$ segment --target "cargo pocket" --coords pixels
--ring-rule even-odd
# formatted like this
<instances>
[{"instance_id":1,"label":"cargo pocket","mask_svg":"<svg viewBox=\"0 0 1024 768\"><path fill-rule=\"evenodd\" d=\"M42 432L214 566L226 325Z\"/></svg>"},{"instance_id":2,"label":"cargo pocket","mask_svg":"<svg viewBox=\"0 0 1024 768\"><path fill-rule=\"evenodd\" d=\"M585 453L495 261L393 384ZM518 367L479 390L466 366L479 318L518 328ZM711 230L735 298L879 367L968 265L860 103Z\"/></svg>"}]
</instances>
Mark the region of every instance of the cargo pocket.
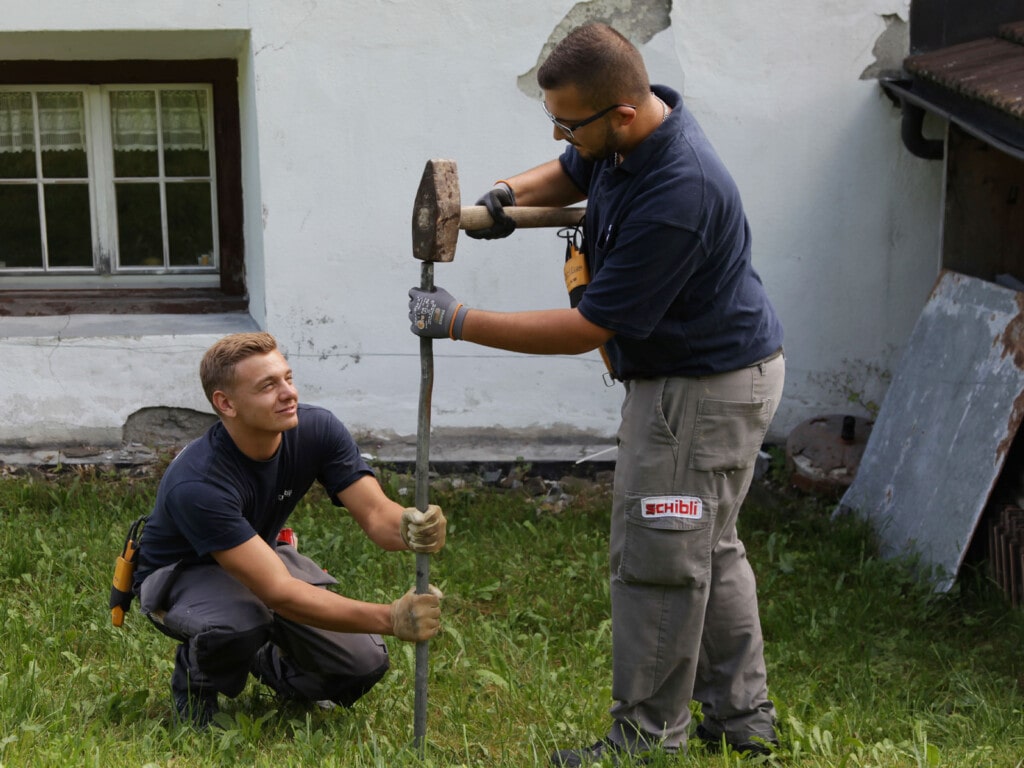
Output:
<instances>
[{"instance_id":1,"label":"cargo pocket","mask_svg":"<svg viewBox=\"0 0 1024 768\"><path fill-rule=\"evenodd\" d=\"M625 582L672 586L699 586L708 582L713 524L717 508L717 499L683 494L664 495L640 494L627 491L625 495L624 539L618 577Z\"/></svg>"},{"instance_id":2,"label":"cargo pocket","mask_svg":"<svg viewBox=\"0 0 1024 768\"><path fill-rule=\"evenodd\" d=\"M750 468L755 462L769 425L771 413L771 401L765 401L752 403L702 399L699 404L691 445L689 465L692 470L718 472Z\"/></svg>"}]
</instances>

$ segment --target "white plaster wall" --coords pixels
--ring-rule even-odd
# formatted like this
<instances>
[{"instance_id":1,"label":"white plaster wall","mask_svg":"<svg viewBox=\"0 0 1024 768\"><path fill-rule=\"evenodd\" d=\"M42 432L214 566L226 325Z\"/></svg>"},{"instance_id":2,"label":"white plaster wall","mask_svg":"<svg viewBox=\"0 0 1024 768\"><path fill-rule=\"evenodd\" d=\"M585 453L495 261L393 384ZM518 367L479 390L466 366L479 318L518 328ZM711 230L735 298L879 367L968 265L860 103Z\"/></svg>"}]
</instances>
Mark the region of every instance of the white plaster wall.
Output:
<instances>
[{"instance_id":1,"label":"white plaster wall","mask_svg":"<svg viewBox=\"0 0 1024 768\"><path fill-rule=\"evenodd\" d=\"M517 78L535 65L544 42L574 4L535 0L508 3L440 2L340 0L331 3L227 0L214 4L170 0L157 4L114 0L88 6L66 0L39 0L0 17L4 57L45 58L228 55L239 59L247 261L252 323L273 332L291 358L304 399L333 408L356 432L414 434L419 380L418 341L407 331L406 290L420 279L410 246L411 203L427 158L457 159L464 203L469 204L496 179L545 161L559 151L538 103L518 90ZM899 116L874 81L858 80L884 27L882 14L907 14L907 3L788 0L768 5L732 0L676 0L669 27L643 47L654 80L679 88L738 179L755 237L755 262L786 325L789 368L785 399L772 430L776 439L808 416L848 409L850 393L876 398L937 273L941 166L912 158L899 144ZM143 406L207 407L194 374L202 351L221 334L238 329L217 317L196 325L175 318L20 321L0 318L0 399L18 406L0 412L0 443L117 442L126 417ZM621 387L605 388L599 356L530 358L443 340L435 343L434 427L471 430L496 427L554 433L574 430L610 438L617 424ZM565 306L561 244L552 231L534 231L489 244L461 237L454 263L437 265L436 281L469 305L508 310Z\"/></svg>"}]
</instances>

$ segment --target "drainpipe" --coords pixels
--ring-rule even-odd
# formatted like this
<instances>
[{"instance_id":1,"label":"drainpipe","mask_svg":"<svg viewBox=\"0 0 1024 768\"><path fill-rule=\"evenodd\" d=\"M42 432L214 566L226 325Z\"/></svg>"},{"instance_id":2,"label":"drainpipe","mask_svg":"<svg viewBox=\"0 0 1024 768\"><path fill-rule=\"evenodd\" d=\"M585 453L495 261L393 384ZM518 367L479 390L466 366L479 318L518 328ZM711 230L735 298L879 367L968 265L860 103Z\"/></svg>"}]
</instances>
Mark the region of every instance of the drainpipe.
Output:
<instances>
[{"instance_id":1,"label":"drainpipe","mask_svg":"<svg viewBox=\"0 0 1024 768\"><path fill-rule=\"evenodd\" d=\"M906 148L916 157L927 160L941 160L944 156L944 141L936 139L928 139L923 134L923 125L925 110L920 106L901 98L900 102L902 118L901 123L901 137Z\"/></svg>"}]
</instances>

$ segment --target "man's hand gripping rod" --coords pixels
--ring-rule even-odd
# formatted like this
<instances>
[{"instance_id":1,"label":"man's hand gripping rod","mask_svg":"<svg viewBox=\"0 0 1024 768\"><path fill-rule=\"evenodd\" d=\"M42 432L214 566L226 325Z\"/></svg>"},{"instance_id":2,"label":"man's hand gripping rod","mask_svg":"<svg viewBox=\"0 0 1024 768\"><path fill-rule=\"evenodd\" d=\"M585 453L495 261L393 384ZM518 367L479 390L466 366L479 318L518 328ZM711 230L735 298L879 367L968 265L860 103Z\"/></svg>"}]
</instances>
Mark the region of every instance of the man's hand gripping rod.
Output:
<instances>
[{"instance_id":1,"label":"man's hand gripping rod","mask_svg":"<svg viewBox=\"0 0 1024 768\"><path fill-rule=\"evenodd\" d=\"M413 256L421 261L421 290L434 290L434 262L453 261L459 229L484 229L494 223L484 206L461 208L456 162L449 160L429 160L426 165L415 199L412 222ZM420 337L421 374L417 431L415 505L422 513L427 511L429 491L429 447L433 370L432 339ZM564 227L578 224L584 212L583 208L547 208L509 207L504 210L521 227ZM414 722L414 738L416 747L422 756L425 746L429 641L420 641L416 647ZM430 562L428 554L416 553L416 592L422 594L428 591Z\"/></svg>"}]
</instances>

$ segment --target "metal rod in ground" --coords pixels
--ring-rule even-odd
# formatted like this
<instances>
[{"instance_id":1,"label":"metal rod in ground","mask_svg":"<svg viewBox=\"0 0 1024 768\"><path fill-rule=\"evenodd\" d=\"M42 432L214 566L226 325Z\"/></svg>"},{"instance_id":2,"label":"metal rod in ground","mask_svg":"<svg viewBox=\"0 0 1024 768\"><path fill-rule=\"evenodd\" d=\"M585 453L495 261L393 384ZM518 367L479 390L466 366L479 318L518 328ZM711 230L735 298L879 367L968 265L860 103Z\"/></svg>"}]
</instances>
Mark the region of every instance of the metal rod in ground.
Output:
<instances>
[{"instance_id":1,"label":"metal rod in ground","mask_svg":"<svg viewBox=\"0 0 1024 768\"><path fill-rule=\"evenodd\" d=\"M421 373L417 433L415 503L418 510L426 512L429 501L429 448L433 369L432 340L428 338L420 338L420 351ZM415 662L414 736L414 744L421 757L425 754L427 707L429 640L416 643ZM416 553L416 592L422 594L428 592L430 571L430 554ZM433 262L423 262L421 270L421 289L433 290Z\"/></svg>"}]
</instances>

